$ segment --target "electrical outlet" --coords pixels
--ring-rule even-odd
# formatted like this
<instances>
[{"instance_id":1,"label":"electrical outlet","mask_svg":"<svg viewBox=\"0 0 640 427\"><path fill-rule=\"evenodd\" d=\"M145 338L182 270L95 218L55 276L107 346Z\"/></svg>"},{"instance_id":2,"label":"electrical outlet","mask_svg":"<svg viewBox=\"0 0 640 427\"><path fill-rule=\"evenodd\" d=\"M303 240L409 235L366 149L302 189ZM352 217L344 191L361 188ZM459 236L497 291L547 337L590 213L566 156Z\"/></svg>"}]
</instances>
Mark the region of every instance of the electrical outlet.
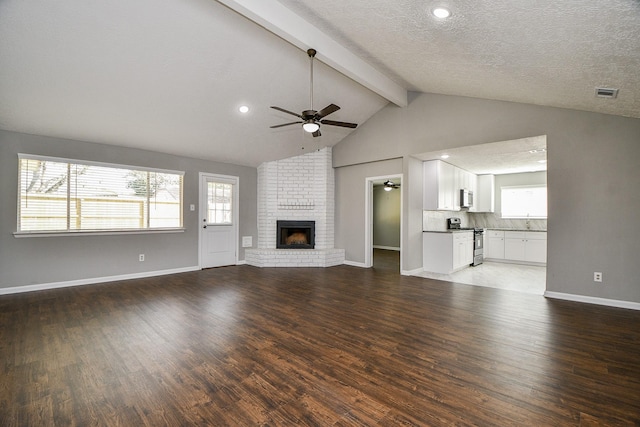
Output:
<instances>
[{"instance_id":1,"label":"electrical outlet","mask_svg":"<svg viewBox=\"0 0 640 427\"><path fill-rule=\"evenodd\" d=\"M139 254L139 261L141 262L145 261L145 255L143 254Z\"/></svg>"},{"instance_id":2,"label":"electrical outlet","mask_svg":"<svg viewBox=\"0 0 640 427\"><path fill-rule=\"evenodd\" d=\"M602 272L594 272L594 276L593 280L596 282L602 282L603 280L603 276Z\"/></svg>"}]
</instances>

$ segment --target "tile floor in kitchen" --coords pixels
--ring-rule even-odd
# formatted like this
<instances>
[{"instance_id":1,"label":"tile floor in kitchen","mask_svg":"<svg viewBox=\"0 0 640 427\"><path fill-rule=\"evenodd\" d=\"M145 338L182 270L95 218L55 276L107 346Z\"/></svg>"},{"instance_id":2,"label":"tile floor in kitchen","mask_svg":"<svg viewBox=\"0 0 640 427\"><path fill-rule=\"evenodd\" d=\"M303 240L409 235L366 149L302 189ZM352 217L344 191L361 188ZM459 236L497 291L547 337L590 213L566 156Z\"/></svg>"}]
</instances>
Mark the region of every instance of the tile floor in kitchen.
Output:
<instances>
[{"instance_id":1,"label":"tile floor in kitchen","mask_svg":"<svg viewBox=\"0 0 640 427\"><path fill-rule=\"evenodd\" d=\"M416 276L442 280L465 284L489 287L523 292L532 294L543 295L546 288L546 267L542 266L534 266L485 261L483 264L473 267L469 267L451 274L441 274L424 272Z\"/></svg>"}]
</instances>

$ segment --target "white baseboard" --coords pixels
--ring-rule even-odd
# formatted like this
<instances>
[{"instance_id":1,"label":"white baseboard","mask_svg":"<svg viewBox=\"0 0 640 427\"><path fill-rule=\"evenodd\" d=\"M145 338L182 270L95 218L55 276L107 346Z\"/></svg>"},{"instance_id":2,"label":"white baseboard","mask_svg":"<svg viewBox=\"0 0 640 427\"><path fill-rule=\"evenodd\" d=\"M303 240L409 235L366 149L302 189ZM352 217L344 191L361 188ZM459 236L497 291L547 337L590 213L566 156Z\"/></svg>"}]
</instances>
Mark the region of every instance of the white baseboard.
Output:
<instances>
[{"instance_id":1,"label":"white baseboard","mask_svg":"<svg viewBox=\"0 0 640 427\"><path fill-rule=\"evenodd\" d=\"M236 265L245 265L247 264L246 261L247 260L240 260L236 262Z\"/></svg>"},{"instance_id":2,"label":"white baseboard","mask_svg":"<svg viewBox=\"0 0 640 427\"><path fill-rule=\"evenodd\" d=\"M417 269L411 270L401 270L400 274L402 275L409 276L416 276L422 273L423 272L423 268L422 267Z\"/></svg>"},{"instance_id":3,"label":"white baseboard","mask_svg":"<svg viewBox=\"0 0 640 427\"><path fill-rule=\"evenodd\" d=\"M128 274L112 276L83 279L68 281L38 284L10 287L4 288L0 288L0 295L14 294L28 292L61 288L94 284L125 280L142 278L166 275L193 271L200 270L198 266L180 268L145 272Z\"/></svg>"},{"instance_id":4,"label":"white baseboard","mask_svg":"<svg viewBox=\"0 0 640 427\"><path fill-rule=\"evenodd\" d=\"M548 291L544 291L544 296L550 298L572 301L577 302L601 305L636 310L640 310L640 303L602 298L571 294Z\"/></svg>"},{"instance_id":5,"label":"white baseboard","mask_svg":"<svg viewBox=\"0 0 640 427\"><path fill-rule=\"evenodd\" d=\"M377 245L373 245L373 248L376 249L380 249L394 251L399 251L402 249L399 247L393 247Z\"/></svg>"},{"instance_id":6,"label":"white baseboard","mask_svg":"<svg viewBox=\"0 0 640 427\"><path fill-rule=\"evenodd\" d=\"M346 265L363 268L367 268L365 264L364 263L351 261L345 260L344 263Z\"/></svg>"}]
</instances>

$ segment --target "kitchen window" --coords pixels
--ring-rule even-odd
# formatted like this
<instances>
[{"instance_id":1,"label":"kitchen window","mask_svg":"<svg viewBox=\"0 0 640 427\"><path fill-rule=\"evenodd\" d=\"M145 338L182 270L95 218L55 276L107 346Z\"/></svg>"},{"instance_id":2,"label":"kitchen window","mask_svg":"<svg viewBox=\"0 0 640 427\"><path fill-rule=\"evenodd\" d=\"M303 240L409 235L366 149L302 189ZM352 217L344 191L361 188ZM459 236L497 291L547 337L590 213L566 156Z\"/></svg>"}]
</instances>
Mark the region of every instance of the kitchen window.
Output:
<instances>
[{"instance_id":1,"label":"kitchen window","mask_svg":"<svg viewBox=\"0 0 640 427\"><path fill-rule=\"evenodd\" d=\"M547 219L547 186L511 186L509 187L501 187L501 212L502 218L521 219Z\"/></svg>"},{"instance_id":2,"label":"kitchen window","mask_svg":"<svg viewBox=\"0 0 640 427\"><path fill-rule=\"evenodd\" d=\"M18 211L17 234L100 232L146 231L180 229L183 225L183 172L39 156L19 154Z\"/></svg>"}]
</instances>

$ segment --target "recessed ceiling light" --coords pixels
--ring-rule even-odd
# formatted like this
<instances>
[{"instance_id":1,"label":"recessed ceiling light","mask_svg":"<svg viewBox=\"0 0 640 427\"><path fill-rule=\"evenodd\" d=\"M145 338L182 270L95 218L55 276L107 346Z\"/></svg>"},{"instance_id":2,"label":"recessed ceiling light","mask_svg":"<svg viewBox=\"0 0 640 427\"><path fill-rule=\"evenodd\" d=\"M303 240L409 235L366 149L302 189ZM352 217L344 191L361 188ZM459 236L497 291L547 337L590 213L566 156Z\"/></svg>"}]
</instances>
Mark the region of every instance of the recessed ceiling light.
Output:
<instances>
[{"instance_id":1,"label":"recessed ceiling light","mask_svg":"<svg viewBox=\"0 0 640 427\"><path fill-rule=\"evenodd\" d=\"M451 12L447 9L443 7L437 7L432 10L432 14L436 17L442 19L443 19L447 18L451 16Z\"/></svg>"},{"instance_id":2,"label":"recessed ceiling light","mask_svg":"<svg viewBox=\"0 0 640 427\"><path fill-rule=\"evenodd\" d=\"M240 112L243 113L243 114L248 112L249 111L249 107L245 105L243 105L238 108L239 113Z\"/></svg>"},{"instance_id":3,"label":"recessed ceiling light","mask_svg":"<svg viewBox=\"0 0 640 427\"><path fill-rule=\"evenodd\" d=\"M440 156L442 159L446 159L450 157L448 154L444 154Z\"/></svg>"},{"instance_id":4,"label":"recessed ceiling light","mask_svg":"<svg viewBox=\"0 0 640 427\"><path fill-rule=\"evenodd\" d=\"M543 164L547 162L547 160L538 160L538 164L539 163Z\"/></svg>"}]
</instances>

